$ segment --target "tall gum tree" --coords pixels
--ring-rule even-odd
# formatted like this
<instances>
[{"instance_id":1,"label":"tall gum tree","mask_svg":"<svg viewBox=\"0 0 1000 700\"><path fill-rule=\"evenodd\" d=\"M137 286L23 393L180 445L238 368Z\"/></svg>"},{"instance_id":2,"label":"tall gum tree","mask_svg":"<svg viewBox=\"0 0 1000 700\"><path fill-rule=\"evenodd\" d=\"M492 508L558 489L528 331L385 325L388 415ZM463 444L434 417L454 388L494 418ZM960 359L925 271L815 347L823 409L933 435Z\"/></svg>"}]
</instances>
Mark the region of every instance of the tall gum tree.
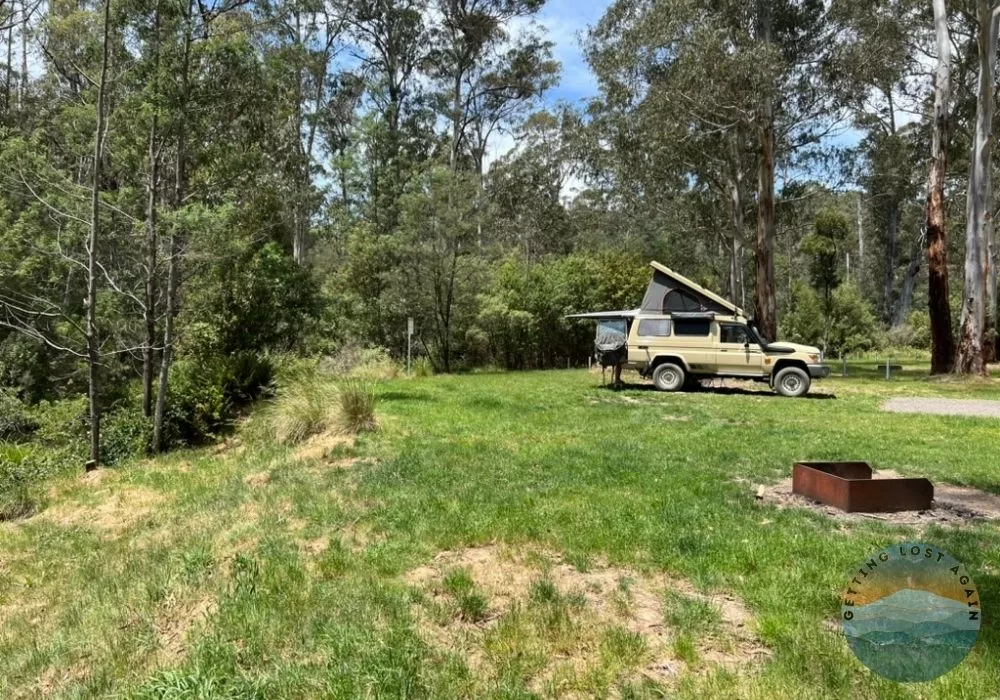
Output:
<instances>
[{"instance_id":1,"label":"tall gum tree","mask_svg":"<svg viewBox=\"0 0 1000 700\"><path fill-rule=\"evenodd\" d=\"M993 135L992 130L998 26L1000 22L1000 4L992 0L976 0L977 32L977 51L979 67L975 125L972 137L966 210L966 242L963 304L956 371L963 374L988 374L987 364L992 354L987 346L995 345L995 292L996 276L993 258L993 240L992 151Z\"/></svg>"},{"instance_id":2,"label":"tall gum tree","mask_svg":"<svg viewBox=\"0 0 1000 700\"><path fill-rule=\"evenodd\" d=\"M949 299L949 278L947 254L947 233L945 215L945 185L949 136L949 107L951 84L951 42L945 0L932 0L937 53L935 78L930 171L928 182L926 213L928 274L928 307L930 319L931 347L931 370L933 374L949 373L955 365L955 349Z\"/></svg>"}]
</instances>

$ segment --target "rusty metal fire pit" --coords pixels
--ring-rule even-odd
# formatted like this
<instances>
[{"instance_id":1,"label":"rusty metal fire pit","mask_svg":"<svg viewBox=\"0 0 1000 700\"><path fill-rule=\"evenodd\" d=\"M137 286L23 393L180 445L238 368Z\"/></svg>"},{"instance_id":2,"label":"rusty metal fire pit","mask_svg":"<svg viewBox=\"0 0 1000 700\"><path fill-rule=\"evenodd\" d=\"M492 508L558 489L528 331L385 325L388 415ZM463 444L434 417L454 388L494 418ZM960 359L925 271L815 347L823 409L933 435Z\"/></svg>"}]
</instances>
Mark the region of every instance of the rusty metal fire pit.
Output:
<instances>
[{"instance_id":1,"label":"rusty metal fire pit","mask_svg":"<svg viewBox=\"0 0 1000 700\"><path fill-rule=\"evenodd\" d=\"M889 512L929 510L932 504L934 491L931 482L924 478L873 479L871 466L864 462L808 462L794 464L792 492L835 507L846 512Z\"/></svg>"}]
</instances>

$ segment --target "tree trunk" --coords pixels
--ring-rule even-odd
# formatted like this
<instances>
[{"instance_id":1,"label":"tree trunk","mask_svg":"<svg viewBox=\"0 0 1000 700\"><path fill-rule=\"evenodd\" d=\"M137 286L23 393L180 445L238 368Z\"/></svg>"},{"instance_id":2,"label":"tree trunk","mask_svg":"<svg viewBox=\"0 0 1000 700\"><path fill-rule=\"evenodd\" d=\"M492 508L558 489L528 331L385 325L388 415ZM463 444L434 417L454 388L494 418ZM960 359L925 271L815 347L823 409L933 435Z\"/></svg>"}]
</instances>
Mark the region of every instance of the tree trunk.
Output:
<instances>
[{"instance_id":1,"label":"tree trunk","mask_svg":"<svg viewBox=\"0 0 1000 700\"><path fill-rule=\"evenodd\" d=\"M98 267L97 260L100 235L100 194L104 143L106 127L105 102L109 56L110 10L110 0L104 0L102 57L97 96L93 174L91 192L91 222L87 245L88 289L86 303L86 338L87 344L90 453L86 467L87 471L95 469L100 463L100 431L101 411L99 403L100 393L99 381L100 347L96 319Z\"/></svg>"},{"instance_id":2,"label":"tree trunk","mask_svg":"<svg viewBox=\"0 0 1000 700\"><path fill-rule=\"evenodd\" d=\"M987 371L985 347L987 327L987 304L990 297L987 287L991 275L989 258L992 223L991 159L994 77L997 43L997 20L1000 16L988 0L978 0L977 9L979 29L977 38L979 62L979 72L976 121L970 159L970 170L966 212L967 216L965 274L962 318L956 370L960 373L985 375Z\"/></svg>"},{"instance_id":3,"label":"tree trunk","mask_svg":"<svg viewBox=\"0 0 1000 700\"><path fill-rule=\"evenodd\" d=\"M920 270L923 257L924 236L920 235L914 242L912 248L908 265L904 275L901 291L895 310L892 327L898 327L906 323L910 313L916 280Z\"/></svg>"},{"instance_id":4,"label":"tree trunk","mask_svg":"<svg viewBox=\"0 0 1000 700\"><path fill-rule=\"evenodd\" d=\"M998 343L999 339L997 333L997 264L996 235L994 226L991 220L987 230L986 263L988 267L986 279L986 306L984 328L984 362L989 363L995 362L998 356ZM990 206L992 211L992 200Z\"/></svg>"},{"instance_id":5,"label":"tree trunk","mask_svg":"<svg viewBox=\"0 0 1000 700\"><path fill-rule=\"evenodd\" d=\"M949 298L949 277L947 257L947 237L944 194L949 136L950 66L951 48L945 0L933 0L933 4L938 60L936 73L931 161L926 210L929 309L931 342L931 374L951 373L955 362L955 345L953 336Z\"/></svg>"},{"instance_id":6,"label":"tree trunk","mask_svg":"<svg viewBox=\"0 0 1000 700\"><path fill-rule=\"evenodd\" d=\"M171 229L163 345L154 416L152 448L155 454L163 449L163 433L167 394L174 342L174 321L178 308L178 294L180 283L183 233L176 223ZM177 210L183 206L186 194L186 122L189 87L189 68L192 37L191 20L192 8L190 1L184 19L184 32L181 75L180 107L178 112L177 143L174 178L174 206Z\"/></svg>"},{"instance_id":7,"label":"tree trunk","mask_svg":"<svg viewBox=\"0 0 1000 700\"><path fill-rule=\"evenodd\" d=\"M145 340L143 345L142 402L143 415L148 418L152 416L152 397L154 366L154 348L156 344L157 235L156 229L158 174L158 155L156 151L157 135L157 117L155 110L151 120L149 139L149 155L150 171L147 186L146 221L146 275L144 309Z\"/></svg>"},{"instance_id":8,"label":"tree trunk","mask_svg":"<svg viewBox=\"0 0 1000 700\"><path fill-rule=\"evenodd\" d=\"M861 195L859 191L857 198L857 211L856 215L857 221L858 253L856 263L857 286L859 293L863 294L865 282L864 277L865 247Z\"/></svg>"},{"instance_id":9,"label":"tree trunk","mask_svg":"<svg viewBox=\"0 0 1000 700\"><path fill-rule=\"evenodd\" d=\"M739 181L732 181L730 190L731 220L733 230L731 238L730 283L731 301L742 308L745 304L745 291L743 269L743 234L745 226L743 198Z\"/></svg>"},{"instance_id":10,"label":"tree trunk","mask_svg":"<svg viewBox=\"0 0 1000 700\"><path fill-rule=\"evenodd\" d=\"M758 207L755 256L756 260L755 313L758 330L766 341L776 340L778 323L775 293L774 238L775 232L775 212L774 189L776 162L776 144L774 108L772 95L764 94L757 119L761 151L758 172ZM757 0L757 40L766 46L772 43L770 10L766 0Z\"/></svg>"},{"instance_id":11,"label":"tree trunk","mask_svg":"<svg viewBox=\"0 0 1000 700\"><path fill-rule=\"evenodd\" d=\"M758 174L758 206L756 248L756 283L755 294L756 322L761 335L768 341L774 341L777 337L777 312L775 296L774 240L775 220L774 186L775 168L775 135L770 100L766 100L764 123L761 130L761 141L762 151Z\"/></svg>"},{"instance_id":12,"label":"tree trunk","mask_svg":"<svg viewBox=\"0 0 1000 700\"><path fill-rule=\"evenodd\" d=\"M898 238L900 211L899 202L894 200L889 204L888 219L886 233L885 270L883 281L882 306L882 314L883 322L888 323L892 321L895 304L895 269L898 264Z\"/></svg>"},{"instance_id":13,"label":"tree trunk","mask_svg":"<svg viewBox=\"0 0 1000 700\"><path fill-rule=\"evenodd\" d=\"M151 117L148 146L149 174L147 185L146 224L146 282L145 286L144 311L145 340L143 346L142 398L142 411L146 418L152 417L152 405L154 366L154 349L156 345L157 279L157 198L159 183L158 122L159 96L158 90L160 13L158 4L154 11L153 58L154 82L154 105Z\"/></svg>"}]
</instances>

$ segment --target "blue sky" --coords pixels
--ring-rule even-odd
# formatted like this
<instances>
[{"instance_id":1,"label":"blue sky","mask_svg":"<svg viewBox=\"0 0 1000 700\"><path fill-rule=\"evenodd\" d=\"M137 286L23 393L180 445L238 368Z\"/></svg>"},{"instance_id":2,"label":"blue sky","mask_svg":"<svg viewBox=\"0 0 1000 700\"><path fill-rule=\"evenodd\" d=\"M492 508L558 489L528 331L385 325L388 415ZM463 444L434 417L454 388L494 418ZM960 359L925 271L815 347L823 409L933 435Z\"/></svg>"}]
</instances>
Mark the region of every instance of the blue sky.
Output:
<instances>
[{"instance_id":1,"label":"blue sky","mask_svg":"<svg viewBox=\"0 0 1000 700\"><path fill-rule=\"evenodd\" d=\"M562 74L560 84L546 95L546 100L551 103L563 100L575 103L597 93L596 81L585 61L580 46L580 36L589 26L597 23L611 4L610 0L548 0L539 16L539 23L545 27L549 39L554 42L554 56L562 65Z\"/></svg>"}]
</instances>

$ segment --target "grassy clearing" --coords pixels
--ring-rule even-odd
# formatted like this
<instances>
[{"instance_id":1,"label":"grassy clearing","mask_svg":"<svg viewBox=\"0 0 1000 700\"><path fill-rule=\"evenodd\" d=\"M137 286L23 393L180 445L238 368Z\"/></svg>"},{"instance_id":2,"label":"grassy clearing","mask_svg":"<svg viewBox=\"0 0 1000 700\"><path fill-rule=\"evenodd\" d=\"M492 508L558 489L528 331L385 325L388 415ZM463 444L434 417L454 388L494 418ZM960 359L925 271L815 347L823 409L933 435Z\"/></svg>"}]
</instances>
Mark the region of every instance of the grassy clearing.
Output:
<instances>
[{"instance_id":1,"label":"grassy clearing","mask_svg":"<svg viewBox=\"0 0 1000 700\"><path fill-rule=\"evenodd\" d=\"M634 386L619 394L599 387L599 376L580 371L388 380L377 386L379 431L310 451L261 439L186 452L105 472L98 479L68 478L49 484L45 509L28 519L0 524L0 696L81 698L520 697L567 696L797 698L966 698L1000 696L1000 642L990 611L1000 603L1000 533L996 524L922 531L870 520L838 528L816 513L756 506L751 485L781 479L797 459L866 459L879 468L1000 492L995 459L999 423L985 419L881 413L879 402L896 395L1000 397L1000 382L921 379L921 367L907 367L893 382L859 376L816 383L814 399L788 400L755 391L729 390L667 395ZM856 662L834 623L847 573L870 551L907 538L922 538L950 552L974 571L986 614L979 644L959 669L929 684L902 686L875 678ZM413 582L413 572L442 562L439 553L480 551L501 546L533 573L515 593L497 588L462 560L427 582ZM644 674L659 652L651 638L631 628L647 590L660 613L668 668ZM745 630L766 653L750 656L724 606L727 599L747 610ZM585 582L614 575L614 586L595 592Z\"/></svg>"}]
</instances>

